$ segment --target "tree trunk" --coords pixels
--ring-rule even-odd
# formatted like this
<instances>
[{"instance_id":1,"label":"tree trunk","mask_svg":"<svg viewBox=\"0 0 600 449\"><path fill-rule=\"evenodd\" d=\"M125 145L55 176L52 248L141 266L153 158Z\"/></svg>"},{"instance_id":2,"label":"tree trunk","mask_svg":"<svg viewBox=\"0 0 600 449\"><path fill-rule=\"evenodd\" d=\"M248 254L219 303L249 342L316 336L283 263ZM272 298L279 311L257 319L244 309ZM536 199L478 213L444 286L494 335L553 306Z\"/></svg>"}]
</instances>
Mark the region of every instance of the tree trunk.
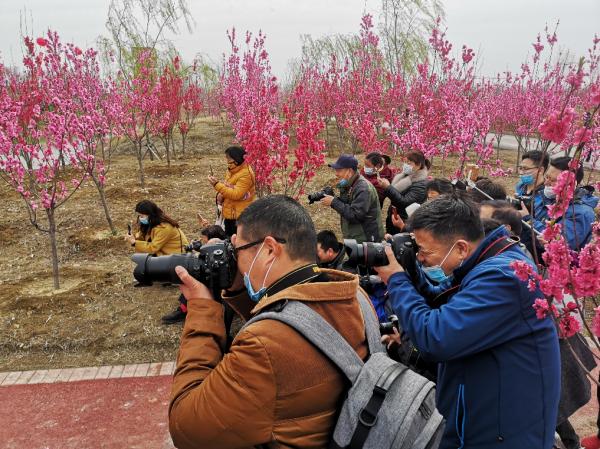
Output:
<instances>
[{"instance_id":1,"label":"tree trunk","mask_svg":"<svg viewBox=\"0 0 600 449\"><path fill-rule=\"evenodd\" d=\"M51 248L51 253L52 269L53 277L54 289L60 289L59 280L58 255L57 251L56 238L56 226L54 214L54 209L47 209L46 211L49 223L49 233Z\"/></svg>"},{"instance_id":2,"label":"tree trunk","mask_svg":"<svg viewBox=\"0 0 600 449\"><path fill-rule=\"evenodd\" d=\"M169 134L170 134L169 139L170 139L172 152L174 159L177 159L176 149L175 144L174 133L172 129Z\"/></svg>"},{"instance_id":3,"label":"tree trunk","mask_svg":"<svg viewBox=\"0 0 600 449\"><path fill-rule=\"evenodd\" d=\"M140 182L140 187L145 188L144 170L143 165L143 152L142 145L143 145L141 140L140 139L137 143L137 156L139 168ZM152 154L151 151L150 154Z\"/></svg>"},{"instance_id":4,"label":"tree trunk","mask_svg":"<svg viewBox=\"0 0 600 449\"><path fill-rule=\"evenodd\" d=\"M91 176L97 188L107 221L113 235L117 235L117 232L112 221L108 207L104 191L104 187L95 176Z\"/></svg>"},{"instance_id":5,"label":"tree trunk","mask_svg":"<svg viewBox=\"0 0 600 449\"><path fill-rule=\"evenodd\" d=\"M187 133L181 133L182 143L182 155L186 154L185 153L185 148Z\"/></svg>"}]
</instances>

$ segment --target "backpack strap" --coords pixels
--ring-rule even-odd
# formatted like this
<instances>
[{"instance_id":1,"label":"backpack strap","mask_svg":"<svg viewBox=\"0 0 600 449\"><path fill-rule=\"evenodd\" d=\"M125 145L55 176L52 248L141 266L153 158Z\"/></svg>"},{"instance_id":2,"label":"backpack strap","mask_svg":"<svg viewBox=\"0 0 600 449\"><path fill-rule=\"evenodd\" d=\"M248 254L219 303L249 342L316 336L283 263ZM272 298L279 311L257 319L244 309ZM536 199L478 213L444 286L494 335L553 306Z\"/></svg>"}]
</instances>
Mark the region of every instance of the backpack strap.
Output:
<instances>
[{"instance_id":1,"label":"backpack strap","mask_svg":"<svg viewBox=\"0 0 600 449\"><path fill-rule=\"evenodd\" d=\"M340 369L351 382L355 382L364 364L356 352L342 336L322 317L308 306L299 301L286 301L282 306L274 310L263 312L249 320L242 329L247 327L255 322L267 319L273 319L284 323L293 328L322 352ZM383 345L379 342L379 337L375 338L379 328L370 305L366 303L367 299L359 291L358 296L365 325L368 347L371 354L384 351Z\"/></svg>"}]
</instances>

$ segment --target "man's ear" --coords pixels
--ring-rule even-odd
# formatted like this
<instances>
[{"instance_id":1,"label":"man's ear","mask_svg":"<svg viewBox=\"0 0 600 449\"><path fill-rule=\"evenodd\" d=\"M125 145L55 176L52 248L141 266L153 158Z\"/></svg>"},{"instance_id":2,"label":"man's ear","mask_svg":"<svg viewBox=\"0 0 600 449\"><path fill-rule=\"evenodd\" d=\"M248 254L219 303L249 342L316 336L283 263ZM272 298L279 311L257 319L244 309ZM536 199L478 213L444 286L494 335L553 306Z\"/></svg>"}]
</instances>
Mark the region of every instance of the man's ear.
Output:
<instances>
[{"instance_id":1,"label":"man's ear","mask_svg":"<svg viewBox=\"0 0 600 449\"><path fill-rule=\"evenodd\" d=\"M470 246L468 242L464 240L458 240L456 243L455 247L457 248L459 255L459 257L463 260L467 259L469 255L469 252Z\"/></svg>"},{"instance_id":2,"label":"man's ear","mask_svg":"<svg viewBox=\"0 0 600 449\"><path fill-rule=\"evenodd\" d=\"M271 236L267 236L264 241L264 248L267 252L267 254L272 255L272 253L275 257L279 257L283 253L283 248L282 244L278 242Z\"/></svg>"}]
</instances>

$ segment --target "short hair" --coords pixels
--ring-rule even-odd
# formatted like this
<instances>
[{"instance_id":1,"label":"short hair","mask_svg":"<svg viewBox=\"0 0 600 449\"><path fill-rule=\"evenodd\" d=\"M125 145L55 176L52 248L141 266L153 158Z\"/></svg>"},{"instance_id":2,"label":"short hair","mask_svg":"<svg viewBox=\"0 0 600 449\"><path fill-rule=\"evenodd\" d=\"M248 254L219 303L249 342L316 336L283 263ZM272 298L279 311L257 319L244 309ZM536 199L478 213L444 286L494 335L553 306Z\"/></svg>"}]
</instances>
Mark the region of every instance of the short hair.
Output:
<instances>
[{"instance_id":1,"label":"short hair","mask_svg":"<svg viewBox=\"0 0 600 449\"><path fill-rule=\"evenodd\" d=\"M369 160L375 167L384 165L384 160L380 153L373 152L366 155L365 159Z\"/></svg>"},{"instance_id":2,"label":"short hair","mask_svg":"<svg viewBox=\"0 0 600 449\"><path fill-rule=\"evenodd\" d=\"M230 146L225 150L225 154L231 158L237 165L241 165L244 161L246 152L242 147L238 146Z\"/></svg>"},{"instance_id":3,"label":"short hair","mask_svg":"<svg viewBox=\"0 0 600 449\"><path fill-rule=\"evenodd\" d=\"M426 184L426 192L431 191L437 191L440 195L454 193L454 187L450 181L442 178L435 178L431 180Z\"/></svg>"},{"instance_id":4,"label":"short hair","mask_svg":"<svg viewBox=\"0 0 600 449\"><path fill-rule=\"evenodd\" d=\"M561 171L565 171L570 170L570 164L573 158L565 156L561 156L563 157L558 157L551 160L550 163L551 166ZM584 177L584 170L581 162L579 162L577 170L575 171L575 175L577 184L580 184Z\"/></svg>"},{"instance_id":5,"label":"short hair","mask_svg":"<svg viewBox=\"0 0 600 449\"><path fill-rule=\"evenodd\" d=\"M486 178L487 179L482 179L476 182L475 185L477 189L474 188L469 192L474 202L480 203L486 200L490 200L487 196L482 193L483 192L490 196L493 200L504 200L507 198L507 194L506 189L502 185L491 180Z\"/></svg>"},{"instance_id":6,"label":"short hair","mask_svg":"<svg viewBox=\"0 0 600 449\"><path fill-rule=\"evenodd\" d=\"M224 230L221 226L215 225L210 225L201 230L201 235L206 236L208 240L210 240L214 238L217 238L222 240L226 239L227 236Z\"/></svg>"},{"instance_id":7,"label":"short hair","mask_svg":"<svg viewBox=\"0 0 600 449\"><path fill-rule=\"evenodd\" d=\"M538 150L534 150L523 153L521 157L522 161L526 159L532 160L536 165L538 167L543 166L544 170L548 169L547 168L549 163L549 159L548 154L542 151Z\"/></svg>"},{"instance_id":8,"label":"short hair","mask_svg":"<svg viewBox=\"0 0 600 449\"><path fill-rule=\"evenodd\" d=\"M502 225L503 224L496 220L491 218L485 218L481 220L484 232L486 235L498 228L498 227Z\"/></svg>"},{"instance_id":9,"label":"short hair","mask_svg":"<svg viewBox=\"0 0 600 449\"><path fill-rule=\"evenodd\" d=\"M321 230L317 235L317 242L325 252L326 251L332 248L335 253L339 252L342 248L343 244L338 241L336 236L333 231L329 230Z\"/></svg>"},{"instance_id":10,"label":"short hair","mask_svg":"<svg viewBox=\"0 0 600 449\"><path fill-rule=\"evenodd\" d=\"M497 208L492 212L491 218L503 224L511 226L511 232L517 236L522 233L523 224L522 226L521 216L517 210L511 207L505 207L501 208Z\"/></svg>"},{"instance_id":11,"label":"short hair","mask_svg":"<svg viewBox=\"0 0 600 449\"><path fill-rule=\"evenodd\" d=\"M283 195L270 195L252 202L241 214L237 220L238 231L242 226L244 239L252 241L270 236L286 240L285 248L291 260L316 261L315 250L317 241L315 228L309 213L297 201L290 197Z\"/></svg>"},{"instance_id":12,"label":"short hair","mask_svg":"<svg viewBox=\"0 0 600 449\"><path fill-rule=\"evenodd\" d=\"M437 239L445 241L455 240L458 238L463 238L469 241L474 242L480 240L484 235L483 228L477 205L470 199L468 195L460 193L453 193L439 196L431 201L425 203L413 213L409 220L410 226L413 232L419 230L425 230L429 232Z\"/></svg>"},{"instance_id":13,"label":"short hair","mask_svg":"<svg viewBox=\"0 0 600 449\"><path fill-rule=\"evenodd\" d=\"M420 150L412 150L405 153L405 158L419 166L420 169L425 168L429 169L431 167L431 163Z\"/></svg>"}]
</instances>

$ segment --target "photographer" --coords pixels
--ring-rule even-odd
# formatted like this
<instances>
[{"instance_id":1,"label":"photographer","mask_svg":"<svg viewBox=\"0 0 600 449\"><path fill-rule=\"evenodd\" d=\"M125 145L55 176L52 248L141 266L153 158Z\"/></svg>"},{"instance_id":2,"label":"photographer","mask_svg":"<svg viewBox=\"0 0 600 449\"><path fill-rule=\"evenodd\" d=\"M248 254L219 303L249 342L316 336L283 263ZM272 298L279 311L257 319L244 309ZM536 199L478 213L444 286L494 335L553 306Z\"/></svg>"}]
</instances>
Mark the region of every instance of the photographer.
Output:
<instances>
[{"instance_id":1,"label":"photographer","mask_svg":"<svg viewBox=\"0 0 600 449\"><path fill-rule=\"evenodd\" d=\"M427 182L426 187L427 201L437 198L440 195L453 193L455 189L454 185L450 181L446 179L440 178L435 178Z\"/></svg>"},{"instance_id":2,"label":"photographer","mask_svg":"<svg viewBox=\"0 0 600 449\"><path fill-rule=\"evenodd\" d=\"M271 320L256 322L239 332L226 355L224 351L226 339L222 305L213 299L209 289L191 276L181 267L176 267L183 284L181 290L189 300L189 312L183 331L173 383L169 413L170 431L175 446L181 449L187 448L222 449L260 446L275 447L324 448L329 443L340 402L346 390L346 380L340 370L312 344L286 324ZM332 270L319 270L315 263L316 234L312 220L304 208L293 199L280 195L272 195L253 202L238 218L238 233L232 237L239 273L234 285L224 293L224 299L245 319L264 311L276 308L290 298L301 301L324 317L345 339L364 361L368 353L363 319L357 297L358 281L355 276Z\"/></svg>"},{"instance_id":3,"label":"photographer","mask_svg":"<svg viewBox=\"0 0 600 449\"><path fill-rule=\"evenodd\" d=\"M328 165L335 170L335 175L339 179L340 197L334 197L326 194L319 202L332 208L340 215L342 235L346 239L355 239L359 242L370 241L382 241L384 233L381 210L377 193L374 186L358 173L358 161L354 156L347 154L342 154L335 163Z\"/></svg>"},{"instance_id":4,"label":"photographer","mask_svg":"<svg viewBox=\"0 0 600 449\"><path fill-rule=\"evenodd\" d=\"M569 204L563 216L555 221L561 224L563 234L571 250L579 251L592 239L592 224L595 220L595 214L594 209L598 204L599 199L592 194L587 188L577 187ZM569 166L571 162L571 157L558 157L552 159L544 177L545 185L543 190L544 204L544 210L550 205L555 204L557 193L553 190L561 173L570 170ZM542 231L546 228L546 221L534 216L533 225L537 230ZM575 171L575 177L578 187L584 176L584 171L581 163ZM525 215L524 220L531 219L530 215ZM549 217L545 211L544 218Z\"/></svg>"},{"instance_id":5,"label":"photographer","mask_svg":"<svg viewBox=\"0 0 600 449\"><path fill-rule=\"evenodd\" d=\"M136 204L135 208L135 212L139 214L138 219L138 229L135 235L128 234L123 238L135 248L135 252L149 253L158 256L180 253L183 253L188 241L186 237L180 229L178 223L167 215L153 202L149 200L143 200Z\"/></svg>"},{"instance_id":6,"label":"photographer","mask_svg":"<svg viewBox=\"0 0 600 449\"><path fill-rule=\"evenodd\" d=\"M380 153L373 152L366 155L364 162L364 167L360 173L374 186L377 191L380 203L380 207L383 207L383 203L386 198L384 192L385 188L379 184L379 179L386 179L391 182L393 178L393 174L389 166L384 165L384 159Z\"/></svg>"},{"instance_id":7,"label":"photographer","mask_svg":"<svg viewBox=\"0 0 600 449\"><path fill-rule=\"evenodd\" d=\"M318 266L321 268L334 269L342 271L346 271L343 266L346 258L343 244L338 241L337 238L333 232L329 230L322 230L317 235L317 252Z\"/></svg>"},{"instance_id":8,"label":"photographer","mask_svg":"<svg viewBox=\"0 0 600 449\"><path fill-rule=\"evenodd\" d=\"M539 231L541 227L539 223L544 223L548 218L547 209L548 199L544 195L544 175L548 167L549 162L549 158L547 154L539 150L527 151L522 156L522 162L519 167L520 179L515 188L515 195L518 200L523 197L532 199L522 203L520 212L523 220L533 225L535 229ZM522 242L532 254L537 253L540 260L543 250L543 246L529 227L524 227L520 236ZM534 241L536 249L534 253Z\"/></svg>"},{"instance_id":9,"label":"photographer","mask_svg":"<svg viewBox=\"0 0 600 449\"><path fill-rule=\"evenodd\" d=\"M402 220L406 220L408 216L406 208L413 203L420 204L424 203L427 199L426 187L428 180L428 171L431 166L430 161L426 159L422 152L413 150L408 152L405 156L403 165L402 172L396 175L391 183L385 179L380 180L380 185L385 189L384 193L386 197L390 198L391 205L393 206ZM402 231L394 226L392 220L392 216L394 212L390 206L386 220L386 232L391 235Z\"/></svg>"},{"instance_id":10,"label":"photographer","mask_svg":"<svg viewBox=\"0 0 600 449\"><path fill-rule=\"evenodd\" d=\"M437 407L448 422L440 448L485 448L501 446L513 449L552 448L560 388L560 366L557 334L551 318L538 319L532 306L536 298L543 297L538 286L532 291L518 279L510 265L515 260L533 263L507 239L506 229L500 228L485 238L477 208L470 199L456 195L445 195L423 205L412 216L410 222L418 248L417 257L425 274L454 286L455 292L446 303L437 308L430 307L424 297L414 287L390 248L386 248L389 264L376 269L388 286L390 303L402 327L418 350L429 359L439 362L437 390Z\"/></svg>"},{"instance_id":11,"label":"photographer","mask_svg":"<svg viewBox=\"0 0 600 449\"><path fill-rule=\"evenodd\" d=\"M236 231L236 219L251 202L255 200L256 195L255 176L253 170L245 160L245 151L242 147L232 146L225 149L225 156L228 169L225 181L219 181L214 175L209 175L208 179L217 193L217 202L223 206L222 212L224 220L224 228L227 236L233 235Z\"/></svg>"}]
</instances>

